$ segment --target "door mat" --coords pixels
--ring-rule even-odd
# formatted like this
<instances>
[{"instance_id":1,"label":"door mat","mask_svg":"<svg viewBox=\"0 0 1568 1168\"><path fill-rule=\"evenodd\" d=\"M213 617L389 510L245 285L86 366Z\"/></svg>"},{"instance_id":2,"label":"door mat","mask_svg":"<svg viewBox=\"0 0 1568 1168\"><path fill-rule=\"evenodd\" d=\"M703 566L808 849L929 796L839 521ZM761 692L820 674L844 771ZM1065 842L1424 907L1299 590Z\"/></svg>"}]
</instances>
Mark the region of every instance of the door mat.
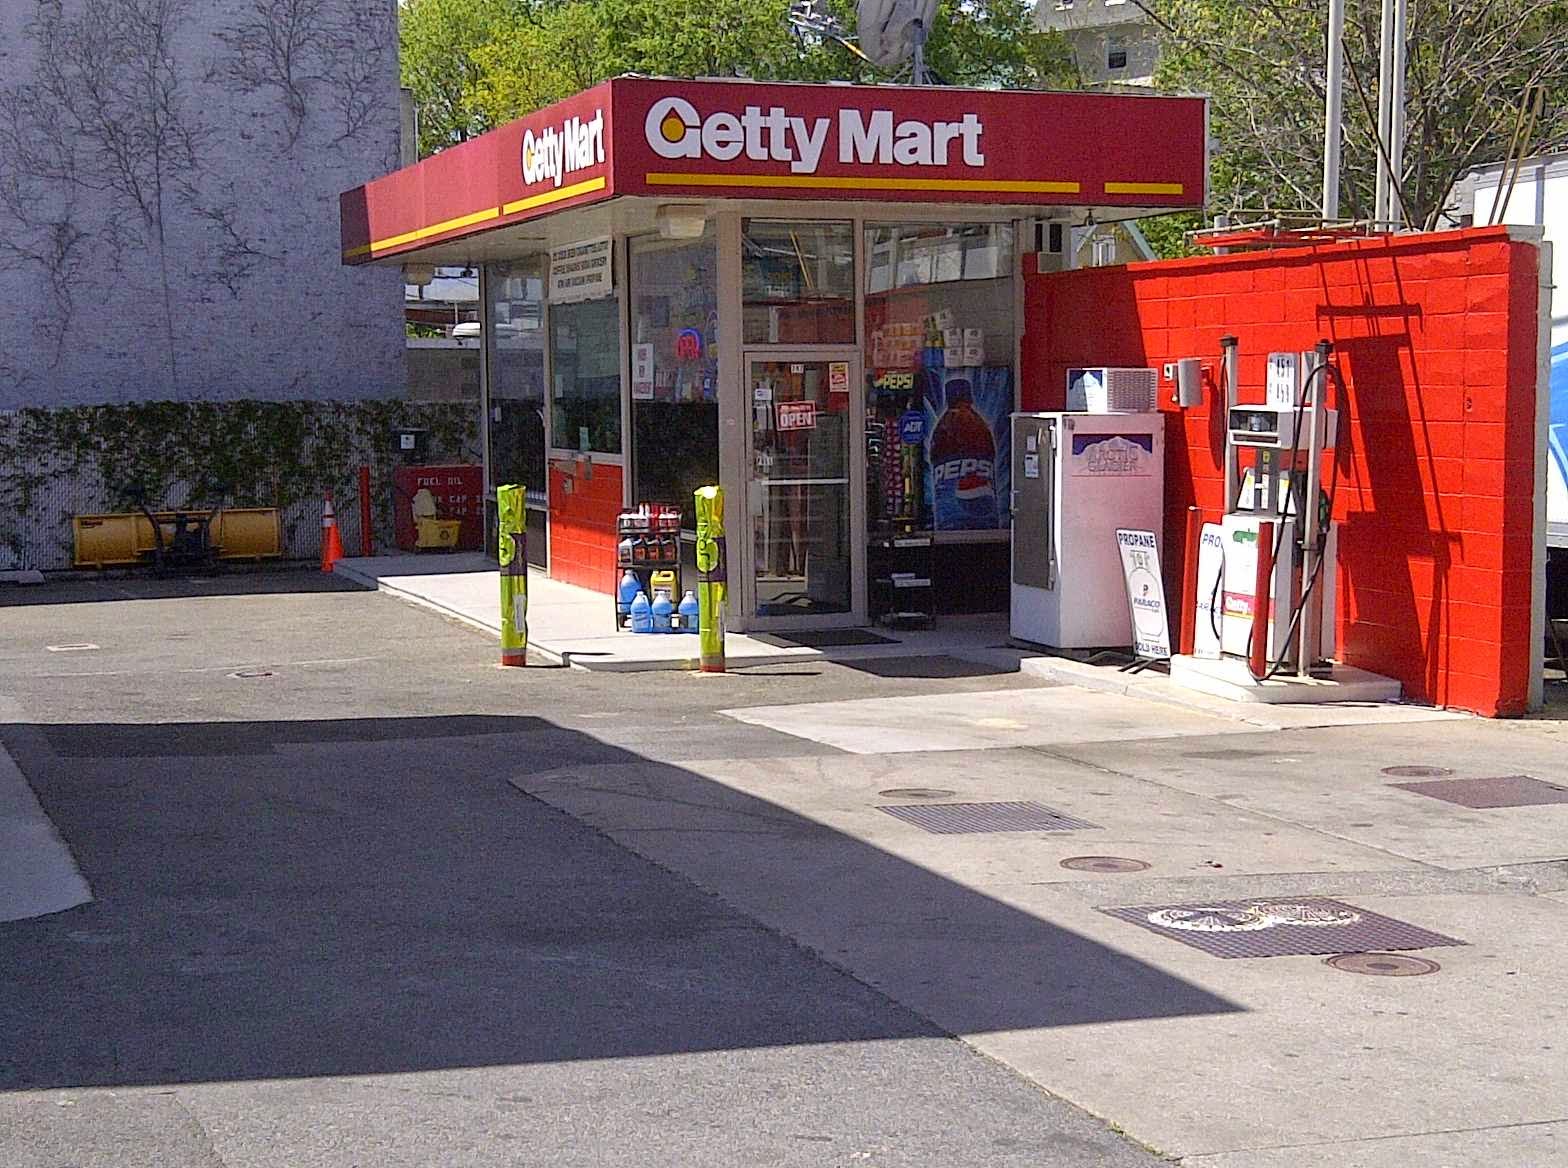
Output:
<instances>
[{"instance_id":1,"label":"door mat","mask_svg":"<svg viewBox=\"0 0 1568 1168\"><path fill-rule=\"evenodd\" d=\"M902 643L896 639L883 636L865 629L830 629L806 632L776 633L757 633L749 635L755 640L778 647L806 647L819 649L842 647Z\"/></svg>"},{"instance_id":2,"label":"door mat","mask_svg":"<svg viewBox=\"0 0 1568 1168\"><path fill-rule=\"evenodd\" d=\"M867 658L836 662L844 667L886 678L956 678L994 676L1016 672L1016 669L1008 669L944 655Z\"/></svg>"}]
</instances>

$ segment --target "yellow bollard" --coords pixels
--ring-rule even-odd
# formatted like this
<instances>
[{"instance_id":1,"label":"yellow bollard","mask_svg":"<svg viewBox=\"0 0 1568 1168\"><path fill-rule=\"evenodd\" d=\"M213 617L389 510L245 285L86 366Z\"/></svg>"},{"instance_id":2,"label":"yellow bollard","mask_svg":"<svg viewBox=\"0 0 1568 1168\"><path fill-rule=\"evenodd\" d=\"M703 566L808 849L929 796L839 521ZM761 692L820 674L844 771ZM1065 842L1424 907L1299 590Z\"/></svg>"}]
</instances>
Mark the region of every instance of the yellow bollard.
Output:
<instances>
[{"instance_id":1,"label":"yellow bollard","mask_svg":"<svg viewBox=\"0 0 1568 1168\"><path fill-rule=\"evenodd\" d=\"M696 559L699 576L698 590L700 643L700 668L702 672L725 672L724 606L727 598L727 578L723 510L724 496L722 486L707 486L694 491L697 536Z\"/></svg>"},{"instance_id":2,"label":"yellow bollard","mask_svg":"<svg viewBox=\"0 0 1568 1168\"><path fill-rule=\"evenodd\" d=\"M527 634L527 569L525 491L521 485L509 485L497 487L501 616L501 665L506 666L524 666L526 662Z\"/></svg>"}]
</instances>

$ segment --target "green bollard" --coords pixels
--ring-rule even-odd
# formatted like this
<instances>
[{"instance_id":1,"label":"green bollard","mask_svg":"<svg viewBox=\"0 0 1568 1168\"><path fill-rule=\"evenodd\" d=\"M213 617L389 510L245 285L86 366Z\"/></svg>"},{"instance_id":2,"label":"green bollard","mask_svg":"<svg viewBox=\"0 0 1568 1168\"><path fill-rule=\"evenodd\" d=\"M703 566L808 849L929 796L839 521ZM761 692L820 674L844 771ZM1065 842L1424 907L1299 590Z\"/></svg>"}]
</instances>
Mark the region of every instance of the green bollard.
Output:
<instances>
[{"instance_id":1,"label":"green bollard","mask_svg":"<svg viewBox=\"0 0 1568 1168\"><path fill-rule=\"evenodd\" d=\"M723 512L724 494L721 486L707 486L694 491L696 519L696 560L699 573L698 598L699 602L700 668L702 672L725 672L725 638L723 609L727 598L727 579Z\"/></svg>"},{"instance_id":2,"label":"green bollard","mask_svg":"<svg viewBox=\"0 0 1568 1168\"><path fill-rule=\"evenodd\" d=\"M523 667L526 663L527 635L527 573L525 488L517 484L497 487L499 537L501 632L501 665Z\"/></svg>"}]
</instances>

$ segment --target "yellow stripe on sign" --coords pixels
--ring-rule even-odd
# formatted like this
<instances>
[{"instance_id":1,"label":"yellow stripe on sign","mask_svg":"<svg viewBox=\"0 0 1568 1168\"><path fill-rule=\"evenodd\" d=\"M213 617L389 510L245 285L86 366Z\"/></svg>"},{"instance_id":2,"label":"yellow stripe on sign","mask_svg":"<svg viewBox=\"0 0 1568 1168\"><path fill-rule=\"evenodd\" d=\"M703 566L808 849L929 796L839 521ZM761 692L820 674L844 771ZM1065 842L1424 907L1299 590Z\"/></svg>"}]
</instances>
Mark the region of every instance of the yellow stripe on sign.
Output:
<instances>
[{"instance_id":1,"label":"yellow stripe on sign","mask_svg":"<svg viewBox=\"0 0 1568 1168\"><path fill-rule=\"evenodd\" d=\"M605 188L606 178L601 176L554 190L507 203L502 209L507 215L541 206Z\"/></svg>"},{"instance_id":2,"label":"yellow stripe on sign","mask_svg":"<svg viewBox=\"0 0 1568 1168\"><path fill-rule=\"evenodd\" d=\"M397 235L373 241L367 245L361 245L343 252L344 258L352 258L401 246L437 235L526 210L565 200L582 194L603 189L608 185L604 176L599 177L507 203L500 207L491 207L462 216L446 220Z\"/></svg>"},{"instance_id":3,"label":"yellow stripe on sign","mask_svg":"<svg viewBox=\"0 0 1568 1168\"><path fill-rule=\"evenodd\" d=\"M439 234L500 217L501 209L496 206L419 228L402 234L374 241L369 245L372 252L400 246Z\"/></svg>"},{"instance_id":4,"label":"yellow stripe on sign","mask_svg":"<svg viewBox=\"0 0 1568 1168\"><path fill-rule=\"evenodd\" d=\"M762 189L824 189L878 191L909 190L943 192L1031 193L1076 194L1082 188L1077 181L984 180L813 176L809 175L767 176L731 174L650 172L645 175L646 183L657 186L740 187Z\"/></svg>"},{"instance_id":5,"label":"yellow stripe on sign","mask_svg":"<svg viewBox=\"0 0 1568 1168\"><path fill-rule=\"evenodd\" d=\"M1184 194L1185 189L1183 183L1155 182L1105 182L1104 187L1105 194L1178 196Z\"/></svg>"}]
</instances>

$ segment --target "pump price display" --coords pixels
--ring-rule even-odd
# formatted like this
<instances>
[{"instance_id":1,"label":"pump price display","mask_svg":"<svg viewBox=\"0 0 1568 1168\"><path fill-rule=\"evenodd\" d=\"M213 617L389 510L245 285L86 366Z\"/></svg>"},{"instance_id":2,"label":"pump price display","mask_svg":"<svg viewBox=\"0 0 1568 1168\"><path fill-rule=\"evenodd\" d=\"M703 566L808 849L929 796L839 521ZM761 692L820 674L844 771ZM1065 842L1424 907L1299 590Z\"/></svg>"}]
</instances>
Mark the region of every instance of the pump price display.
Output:
<instances>
[{"instance_id":1,"label":"pump price display","mask_svg":"<svg viewBox=\"0 0 1568 1168\"><path fill-rule=\"evenodd\" d=\"M1156 536L1150 531L1118 529L1116 535L1121 557L1132 626L1134 653L1141 658L1160 660L1171 656L1169 633Z\"/></svg>"},{"instance_id":2,"label":"pump price display","mask_svg":"<svg viewBox=\"0 0 1568 1168\"><path fill-rule=\"evenodd\" d=\"M808 401L780 402L776 403L777 427L779 431L813 430L816 426L816 402Z\"/></svg>"}]
</instances>

